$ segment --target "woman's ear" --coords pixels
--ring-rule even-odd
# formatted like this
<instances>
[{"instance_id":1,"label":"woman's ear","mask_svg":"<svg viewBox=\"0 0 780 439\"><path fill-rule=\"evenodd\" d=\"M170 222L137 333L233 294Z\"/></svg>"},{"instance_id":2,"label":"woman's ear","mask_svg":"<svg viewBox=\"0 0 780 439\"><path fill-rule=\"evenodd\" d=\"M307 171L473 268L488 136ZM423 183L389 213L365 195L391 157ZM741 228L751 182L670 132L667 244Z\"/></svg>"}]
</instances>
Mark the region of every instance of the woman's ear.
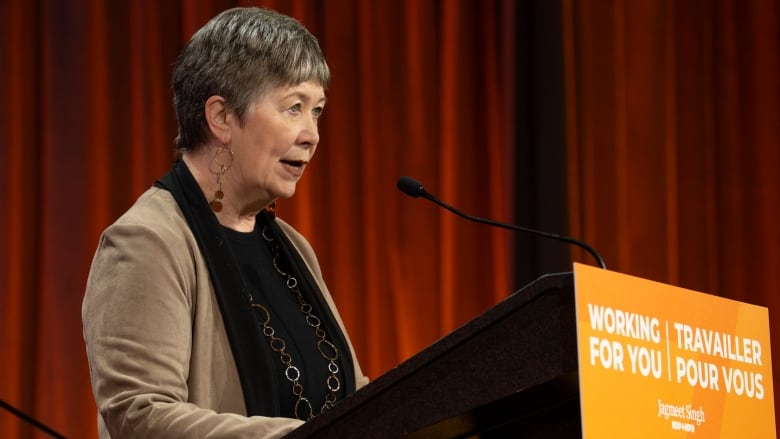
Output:
<instances>
[{"instance_id":1,"label":"woman's ear","mask_svg":"<svg viewBox=\"0 0 780 439\"><path fill-rule=\"evenodd\" d=\"M215 95L208 98L205 104L205 118L210 132L218 141L224 145L230 142L229 112L223 97Z\"/></svg>"}]
</instances>

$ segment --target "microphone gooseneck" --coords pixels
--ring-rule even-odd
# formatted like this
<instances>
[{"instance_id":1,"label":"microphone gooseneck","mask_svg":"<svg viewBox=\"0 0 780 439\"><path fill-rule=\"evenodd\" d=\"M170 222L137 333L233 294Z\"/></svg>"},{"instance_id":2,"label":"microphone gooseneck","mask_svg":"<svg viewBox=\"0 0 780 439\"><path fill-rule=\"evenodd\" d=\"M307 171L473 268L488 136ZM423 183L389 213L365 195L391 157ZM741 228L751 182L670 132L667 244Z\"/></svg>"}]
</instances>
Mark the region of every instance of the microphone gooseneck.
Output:
<instances>
[{"instance_id":1,"label":"microphone gooseneck","mask_svg":"<svg viewBox=\"0 0 780 439\"><path fill-rule=\"evenodd\" d=\"M569 243L584 249L594 257L600 268L606 269L606 265L603 259L596 250L586 243L577 239L561 235L546 232L515 225L478 217L465 213L442 201L425 190L424 186L412 177L403 176L398 179L397 184L398 189L408 196L415 198L422 197L427 199L461 217L473 221L516 231L533 234Z\"/></svg>"}]
</instances>

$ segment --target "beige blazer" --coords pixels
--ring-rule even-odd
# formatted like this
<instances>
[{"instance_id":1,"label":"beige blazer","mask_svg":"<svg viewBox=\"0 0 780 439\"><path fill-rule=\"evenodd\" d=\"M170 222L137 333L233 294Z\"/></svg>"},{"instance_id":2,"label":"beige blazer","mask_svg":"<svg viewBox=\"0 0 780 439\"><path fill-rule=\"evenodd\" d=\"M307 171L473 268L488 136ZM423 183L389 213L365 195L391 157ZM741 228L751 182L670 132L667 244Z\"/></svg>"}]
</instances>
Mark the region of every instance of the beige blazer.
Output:
<instances>
[{"instance_id":1,"label":"beige blazer","mask_svg":"<svg viewBox=\"0 0 780 439\"><path fill-rule=\"evenodd\" d=\"M241 386L208 269L185 219L170 192L152 187L143 194L131 208L102 234L90 271L82 308L83 327L93 391L98 409L98 429L100 438L242 438L279 437L298 427L303 421L287 418L247 417ZM286 223L276 219L302 256L318 284L344 333L355 363L356 389L369 382L361 370L341 319L324 281L313 249L303 236Z\"/></svg>"}]
</instances>

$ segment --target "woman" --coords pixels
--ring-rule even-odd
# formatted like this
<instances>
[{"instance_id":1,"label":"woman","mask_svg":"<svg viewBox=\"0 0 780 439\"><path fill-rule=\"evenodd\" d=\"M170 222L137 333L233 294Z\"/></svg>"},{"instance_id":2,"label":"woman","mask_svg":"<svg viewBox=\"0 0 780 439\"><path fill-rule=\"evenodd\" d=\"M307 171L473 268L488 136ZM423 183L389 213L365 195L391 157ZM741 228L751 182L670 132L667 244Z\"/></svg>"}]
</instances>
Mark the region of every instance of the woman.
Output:
<instances>
[{"instance_id":1,"label":"woman","mask_svg":"<svg viewBox=\"0 0 780 439\"><path fill-rule=\"evenodd\" d=\"M93 390L99 410L98 423L100 437L280 437L367 383L324 281L312 248L300 234L273 214L274 200L291 197L319 142L317 121L325 106L329 71L315 38L294 19L265 9L239 8L223 12L197 32L180 54L173 76L174 101L179 124L177 144L182 159L103 234L90 271L82 313Z\"/></svg>"}]
</instances>

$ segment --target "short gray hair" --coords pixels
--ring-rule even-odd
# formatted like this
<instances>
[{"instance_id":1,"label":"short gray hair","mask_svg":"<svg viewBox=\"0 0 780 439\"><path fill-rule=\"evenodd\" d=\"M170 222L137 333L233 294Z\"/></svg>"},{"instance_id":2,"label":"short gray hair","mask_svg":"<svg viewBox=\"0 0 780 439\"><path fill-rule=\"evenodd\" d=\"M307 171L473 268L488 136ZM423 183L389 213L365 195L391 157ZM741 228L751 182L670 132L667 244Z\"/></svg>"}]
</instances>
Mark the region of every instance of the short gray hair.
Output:
<instances>
[{"instance_id":1,"label":"short gray hair","mask_svg":"<svg viewBox=\"0 0 780 439\"><path fill-rule=\"evenodd\" d=\"M314 81L327 88L330 81L330 72L317 40L304 26L291 17L263 8L234 8L225 11L215 17L195 33L179 55L173 74L174 105L180 129L176 141L178 151L193 150L206 141L205 103L209 97L216 95L224 98L230 111L235 112L242 124L246 109L255 97L275 87L296 85L306 81Z\"/></svg>"}]
</instances>

